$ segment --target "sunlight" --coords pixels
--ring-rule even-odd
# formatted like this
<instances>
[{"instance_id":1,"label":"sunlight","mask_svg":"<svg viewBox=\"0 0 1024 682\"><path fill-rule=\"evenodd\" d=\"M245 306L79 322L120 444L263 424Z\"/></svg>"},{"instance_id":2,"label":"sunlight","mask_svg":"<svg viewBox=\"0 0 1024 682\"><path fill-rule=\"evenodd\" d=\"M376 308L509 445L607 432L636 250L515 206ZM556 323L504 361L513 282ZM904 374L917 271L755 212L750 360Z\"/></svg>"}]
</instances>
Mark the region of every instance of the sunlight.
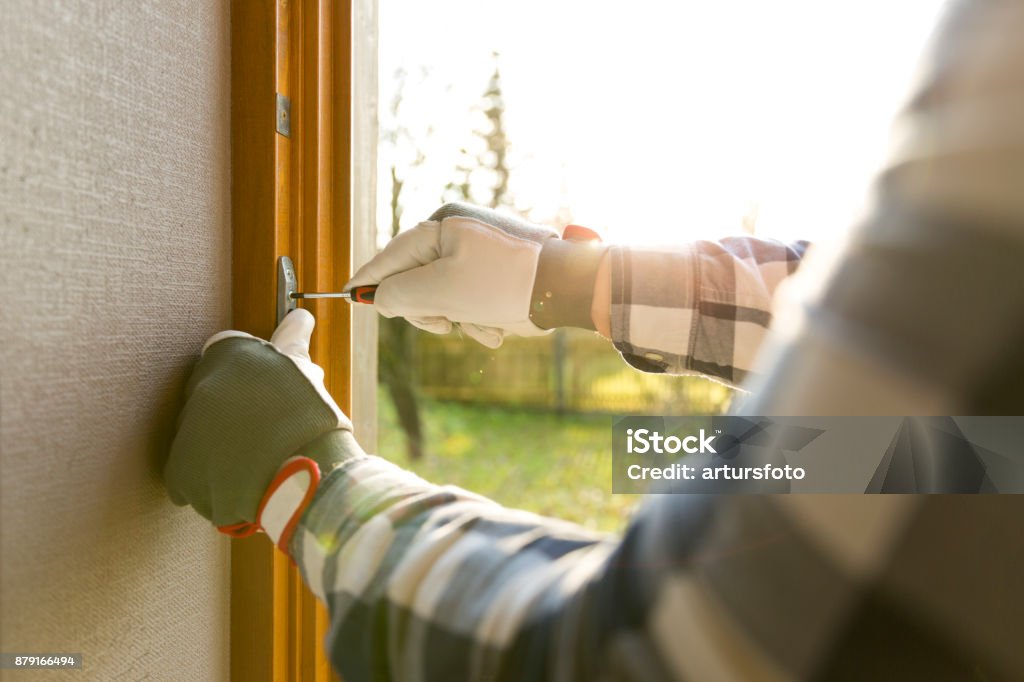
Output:
<instances>
[{"instance_id":1,"label":"sunlight","mask_svg":"<svg viewBox=\"0 0 1024 682\"><path fill-rule=\"evenodd\" d=\"M560 216L598 229L608 241L648 244L717 237L743 230L744 218L762 236L824 240L845 231L885 150L890 121L913 74L918 55L943 3L936 0L837 4L805 1L696 3L634 2L626 13L621 3L529 0L510 5L493 1L445 0L430 3L397 0L381 3L381 76L380 225L390 225L390 168L403 180L404 229L433 212L459 161L461 149L477 143L471 131L481 126L478 102L496 63L502 75L514 205L536 221L558 223ZM396 118L388 109L399 86L403 99ZM385 135L404 129L398 141Z\"/></svg>"}]
</instances>

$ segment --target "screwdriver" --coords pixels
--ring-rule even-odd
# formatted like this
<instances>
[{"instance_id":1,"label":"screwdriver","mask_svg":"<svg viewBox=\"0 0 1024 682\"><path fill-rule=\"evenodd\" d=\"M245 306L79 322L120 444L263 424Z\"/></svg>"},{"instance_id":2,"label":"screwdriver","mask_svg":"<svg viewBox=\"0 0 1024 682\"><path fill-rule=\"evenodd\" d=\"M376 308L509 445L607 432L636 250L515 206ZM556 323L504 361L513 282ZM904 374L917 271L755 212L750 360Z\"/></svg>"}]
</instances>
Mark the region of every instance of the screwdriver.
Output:
<instances>
[{"instance_id":1,"label":"screwdriver","mask_svg":"<svg viewBox=\"0 0 1024 682\"><path fill-rule=\"evenodd\" d=\"M372 285L354 287L350 292L289 292L289 298L294 299L322 299L335 298L348 299L352 302L368 304L373 304L375 293L377 286Z\"/></svg>"},{"instance_id":2,"label":"screwdriver","mask_svg":"<svg viewBox=\"0 0 1024 682\"><path fill-rule=\"evenodd\" d=\"M324 299L333 298L347 299L353 303L373 304L377 285L367 285L354 287L348 292L303 292L297 291L298 287L297 278L294 266L289 256L280 256L277 261L276 314L277 323L280 324L287 314L297 308L297 299Z\"/></svg>"}]
</instances>

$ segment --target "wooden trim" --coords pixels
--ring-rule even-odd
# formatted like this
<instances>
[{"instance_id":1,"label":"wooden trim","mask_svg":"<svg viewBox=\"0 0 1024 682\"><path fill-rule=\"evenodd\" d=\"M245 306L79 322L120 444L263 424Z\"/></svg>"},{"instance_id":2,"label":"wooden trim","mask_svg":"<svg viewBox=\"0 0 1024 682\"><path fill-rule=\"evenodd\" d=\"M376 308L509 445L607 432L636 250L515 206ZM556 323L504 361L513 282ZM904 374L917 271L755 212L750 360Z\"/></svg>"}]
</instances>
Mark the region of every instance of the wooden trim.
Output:
<instances>
[{"instance_id":1,"label":"wooden trim","mask_svg":"<svg viewBox=\"0 0 1024 682\"><path fill-rule=\"evenodd\" d=\"M275 118L276 6L274 0L233 0L231 13L232 91L231 123L232 203L232 326L265 338L272 332L275 318L273 262L279 250L277 244L275 175L276 141L274 135ZM231 541L231 680L270 680L284 673L288 645L284 634L275 625L288 608L281 592L281 582L287 575L287 565L264 536Z\"/></svg>"},{"instance_id":2,"label":"wooden trim","mask_svg":"<svg viewBox=\"0 0 1024 682\"><path fill-rule=\"evenodd\" d=\"M295 264L300 287L310 290L338 291L350 277L351 245L351 5L349 0L232 0L232 198L233 262L232 293L234 327L267 338L273 330L276 257L289 254ZM321 649L328 623L326 612L306 589L297 570L262 536L232 542L231 678L236 681L291 680L323 682L335 678ZM351 412L351 316L348 303L336 300L305 302L318 321L311 345L311 358L325 369L326 387L346 412ZM277 93L291 98L290 137L275 133Z\"/></svg>"}]
</instances>

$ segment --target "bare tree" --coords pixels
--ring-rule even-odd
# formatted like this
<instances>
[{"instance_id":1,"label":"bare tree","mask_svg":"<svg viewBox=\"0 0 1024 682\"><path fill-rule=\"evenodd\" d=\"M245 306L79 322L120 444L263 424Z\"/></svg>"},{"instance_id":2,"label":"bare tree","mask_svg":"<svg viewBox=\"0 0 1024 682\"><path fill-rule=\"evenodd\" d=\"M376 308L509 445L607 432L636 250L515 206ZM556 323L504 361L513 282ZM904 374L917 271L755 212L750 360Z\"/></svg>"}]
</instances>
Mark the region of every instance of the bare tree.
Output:
<instances>
[{"instance_id":1,"label":"bare tree","mask_svg":"<svg viewBox=\"0 0 1024 682\"><path fill-rule=\"evenodd\" d=\"M399 423L405 433L407 452L410 459L421 459L424 454L422 418L415 382L415 370L413 350L413 335L416 330L402 319L379 317L379 377L386 387L396 412ZM422 163L424 159L422 152L416 147L415 156L406 169L400 169L398 165L399 154L395 154L390 168L391 184L390 210L391 216L390 235L393 239L400 232L402 212L401 196L404 185L403 175ZM403 139L415 145L407 128L398 123L400 110L407 76L400 70L395 76L398 83L390 108L395 127L382 136L382 141L392 144L396 149Z\"/></svg>"},{"instance_id":2,"label":"bare tree","mask_svg":"<svg viewBox=\"0 0 1024 682\"><path fill-rule=\"evenodd\" d=\"M507 159L508 140L505 131L504 120L505 108L500 73L495 56L495 68L481 99L480 110L488 122L485 129L472 131L474 135L483 141L484 149L475 156L462 148L463 158L456 167L457 179L447 184L442 194L442 200L459 199L496 208L511 205ZM418 330L399 318L380 318L379 329L379 377L386 387L405 435L408 455L412 459L420 459L425 453L420 403L416 387L414 345ZM382 135L382 143L391 144L396 151L390 170L391 189L390 204L391 223L389 235L393 238L400 232L403 209L401 197L407 175L426 160L408 128L400 123L400 113L407 77L403 70L395 73L396 93L390 105L390 113L395 126ZM472 176L481 170L494 178L482 197L474 195ZM400 163L397 151L402 144L411 144L415 151L413 159L404 165Z\"/></svg>"},{"instance_id":3,"label":"bare tree","mask_svg":"<svg viewBox=\"0 0 1024 682\"><path fill-rule=\"evenodd\" d=\"M466 149L461 150L463 158L455 170L459 177L446 186L442 199L458 199L495 208L502 206L512 207L509 189L510 172L507 156L509 144L504 124L505 106L497 53L492 53L495 66L481 100L480 110L488 122L484 130L475 130L473 134L484 142L484 150L474 155ZM493 182L484 193L474 192L473 175L481 170L493 177Z\"/></svg>"}]
</instances>

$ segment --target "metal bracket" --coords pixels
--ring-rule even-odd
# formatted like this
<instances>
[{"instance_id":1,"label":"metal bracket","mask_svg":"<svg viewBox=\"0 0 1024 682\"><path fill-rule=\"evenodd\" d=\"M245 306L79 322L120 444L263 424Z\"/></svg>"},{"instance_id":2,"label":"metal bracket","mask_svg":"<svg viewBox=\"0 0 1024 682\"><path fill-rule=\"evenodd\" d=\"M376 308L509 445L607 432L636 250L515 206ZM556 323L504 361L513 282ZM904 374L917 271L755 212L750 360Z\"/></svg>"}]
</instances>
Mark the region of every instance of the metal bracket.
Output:
<instances>
[{"instance_id":1,"label":"metal bracket","mask_svg":"<svg viewBox=\"0 0 1024 682\"><path fill-rule=\"evenodd\" d=\"M279 325L286 315L297 307L297 300L292 296L297 290L297 279L293 263L289 257L283 256L278 258L277 271L277 304L276 308L277 324Z\"/></svg>"},{"instance_id":2,"label":"metal bracket","mask_svg":"<svg viewBox=\"0 0 1024 682\"><path fill-rule=\"evenodd\" d=\"M276 93L276 131L280 134L286 137L290 137L290 123L291 119L290 104L290 98L279 93Z\"/></svg>"},{"instance_id":3,"label":"metal bracket","mask_svg":"<svg viewBox=\"0 0 1024 682\"><path fill-rule=\"evenodd\" d=\"M353 303L368 304L372 305L375 299L376 285L366 285L354 287L348 292L298 292L297 278L294 266L290 258L286 256L280 256L277 262L277 283L276 310L277 324L279 325L286 315L297 308L297 300L302 299L345 299Z\"/></svg>"}]
</instances>

